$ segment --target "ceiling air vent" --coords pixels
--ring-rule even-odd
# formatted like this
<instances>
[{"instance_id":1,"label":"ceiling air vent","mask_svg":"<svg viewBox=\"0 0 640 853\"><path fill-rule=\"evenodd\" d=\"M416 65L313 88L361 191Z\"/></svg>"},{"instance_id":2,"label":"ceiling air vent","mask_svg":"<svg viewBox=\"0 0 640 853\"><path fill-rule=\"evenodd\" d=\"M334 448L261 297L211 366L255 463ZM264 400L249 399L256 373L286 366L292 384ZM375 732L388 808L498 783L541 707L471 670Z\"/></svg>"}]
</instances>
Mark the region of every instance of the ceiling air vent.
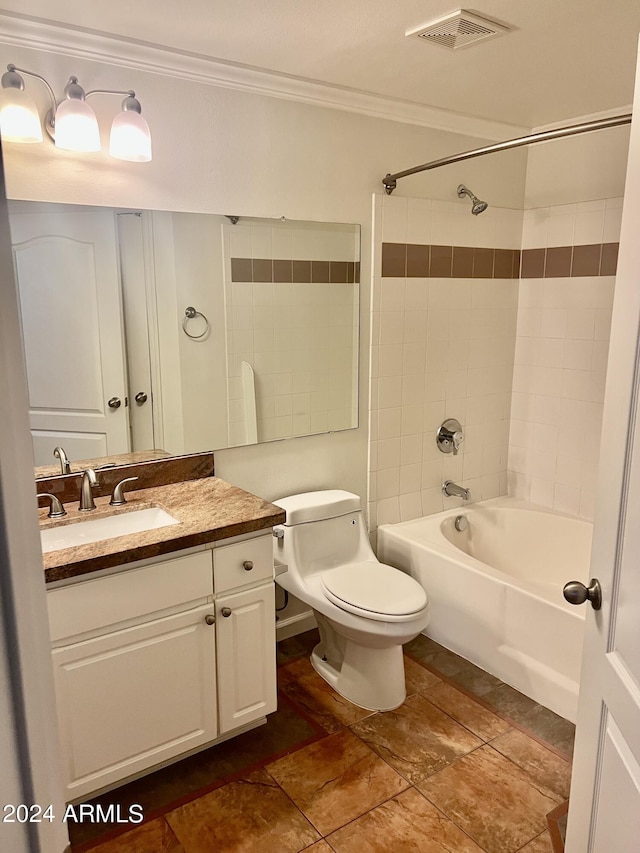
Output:
<instances>
[{"instance_id":1,"label":"ceiling air vent","mask_svg":"<svg viewBox=\"0 0 640 853\"><path fill-rule=\"evenodd\" d=\"M486 39L501 35L509 31L508 27L464 10L459 10L453 13L405 32L406 37L416 36L426 41L454 50L470 46Z\"/></svg>"}]
</instances>

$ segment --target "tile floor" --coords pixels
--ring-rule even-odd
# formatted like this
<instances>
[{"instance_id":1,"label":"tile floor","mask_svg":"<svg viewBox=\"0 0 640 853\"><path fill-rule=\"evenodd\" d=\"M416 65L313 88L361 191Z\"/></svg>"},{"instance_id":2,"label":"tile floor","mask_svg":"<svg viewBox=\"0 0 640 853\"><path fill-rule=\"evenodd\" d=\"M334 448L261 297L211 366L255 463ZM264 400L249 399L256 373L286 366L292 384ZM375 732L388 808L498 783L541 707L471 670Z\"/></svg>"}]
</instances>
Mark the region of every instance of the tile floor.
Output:
<instances>
[{"instance_id":1,"label":"tile floor","mask_svg":"<svg viewBox=\"0 0 640 853\"><path fill-rule=\"evenodd\" d=\"M290 853L386 853L391 850L401 853L560 853L568 793L574 726L423 635L406 647L407 700L398 710L374 714L356 707L336 694L313 670L307 657L318 636L314 631L278 644L280 707L266 725L98 798L101 803L142 803L147 822L133 829L92 824L71 826L74 853Z\"/></svg>"}]
</instances>

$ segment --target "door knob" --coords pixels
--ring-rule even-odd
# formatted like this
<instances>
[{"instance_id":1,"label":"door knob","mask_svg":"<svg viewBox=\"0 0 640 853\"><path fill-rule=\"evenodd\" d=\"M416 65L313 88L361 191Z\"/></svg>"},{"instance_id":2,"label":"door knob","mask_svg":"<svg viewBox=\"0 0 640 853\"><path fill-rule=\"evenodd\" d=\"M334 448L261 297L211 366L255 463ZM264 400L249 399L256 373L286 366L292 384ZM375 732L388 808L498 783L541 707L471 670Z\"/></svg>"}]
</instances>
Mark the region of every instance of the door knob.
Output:
<instances>
[{"instance_id":1,"label":"door knob","mask_svg":"<svg viewBox=\"0 0 640 853\"><path fill-rule=\"evenodd\" d=\"M231 608L227 607L223 607L221 610L221 613L223 617L227 618L231 616L232 612Z\"/></svg>"},{"instance_id":2,"label":"door knob","mask_svg":"<svg viewBox=\"0 0 640 853\"><path fill-rule=\"evenodd\" d=\"M252 561L246 559L243 563L243 567L245 571L250 571L252 570L254 565Z\"/></svg>"},{"instance_id":3,"label":"door knob","mask_svg":"<svg viewBox=\"0 0 640 853\"><path fill-rule=\"evenodd\" d=\"M148 398L146 393L141 391L136 394L134 398L136 402L140 404L144 404L147 400Z\"/></svg>"},{"instance_id":4,"label":"door knob","mask_svg":"<svg viewBox=\"0 0 640 853\"><path fill-rule=\"evenodd\" d=\"M577 581L571 581L566 584L563 589L564 598L571 604L578 605L585 603L587 600L591 602L591 606L595 610L601 609L602 601L602 593L600 583L596 578L591 579L588 587L582 583Z\"/></svg>"},{"instance_id":5,"label":"door knob","mask_svg":"<svg viewBox=\"0 0 640 853\"><path fill-rule=\"evenodd\" d=\"M205 619L206 624L210 626L215 624L215 616L211 614L206 614Z\"/></svg>"},{"instance_id":6,"label":"door knob","mask_svg":"<svg viewBox=\"0 0 640 853\"><path fill-rule=\"evenodd\" d=\"M114 409L118 409L121 405L121 401L119 397L113 397L108 400L108 404L109 408Z\"/></svg>"}]
</instances>

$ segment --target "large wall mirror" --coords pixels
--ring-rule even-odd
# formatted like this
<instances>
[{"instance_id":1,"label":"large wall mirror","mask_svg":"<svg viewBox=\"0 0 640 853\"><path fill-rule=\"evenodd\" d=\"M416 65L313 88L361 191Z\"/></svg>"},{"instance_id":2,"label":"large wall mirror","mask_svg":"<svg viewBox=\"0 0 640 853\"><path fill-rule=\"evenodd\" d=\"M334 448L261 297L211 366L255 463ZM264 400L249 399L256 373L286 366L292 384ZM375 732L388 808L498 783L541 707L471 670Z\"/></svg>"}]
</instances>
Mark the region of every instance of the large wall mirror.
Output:
<instances>
[{"instance_id":1,"label":"large wall mirror","mask_svg":"<svg viewBox=\"0 0 640 853\"><path fill-rule=\"evenodd\" d=\"M247 218L231 216L112 209L10 201L10 223L20 302L36 466L54 465L53 449L61 444L71 459L107 457L158 448L172 455L218 449L357 427L358 323L360 230L358 225Z\"/></svg>"}]
</instances>

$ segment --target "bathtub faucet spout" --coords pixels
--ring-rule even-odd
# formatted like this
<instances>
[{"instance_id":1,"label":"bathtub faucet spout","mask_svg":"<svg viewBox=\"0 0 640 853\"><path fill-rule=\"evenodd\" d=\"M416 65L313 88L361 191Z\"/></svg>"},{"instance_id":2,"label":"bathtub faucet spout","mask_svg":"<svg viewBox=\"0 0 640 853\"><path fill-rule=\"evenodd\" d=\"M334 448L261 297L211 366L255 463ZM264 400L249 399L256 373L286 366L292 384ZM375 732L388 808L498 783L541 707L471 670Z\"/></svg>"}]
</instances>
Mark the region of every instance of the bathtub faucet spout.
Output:
<instances>
[{"instance_id":1,"label":"bathtub faucet spout","mask_svg":"<svg viewBox=\"0 0 640 853\"><path fill-rule=\"evenodd\" d=\"M450 480L443 482L442 491L445 496L454 496L463 498L465 500L470 500L471 496L471 491L456 484Z\"/></svg>"}]
</instances>

